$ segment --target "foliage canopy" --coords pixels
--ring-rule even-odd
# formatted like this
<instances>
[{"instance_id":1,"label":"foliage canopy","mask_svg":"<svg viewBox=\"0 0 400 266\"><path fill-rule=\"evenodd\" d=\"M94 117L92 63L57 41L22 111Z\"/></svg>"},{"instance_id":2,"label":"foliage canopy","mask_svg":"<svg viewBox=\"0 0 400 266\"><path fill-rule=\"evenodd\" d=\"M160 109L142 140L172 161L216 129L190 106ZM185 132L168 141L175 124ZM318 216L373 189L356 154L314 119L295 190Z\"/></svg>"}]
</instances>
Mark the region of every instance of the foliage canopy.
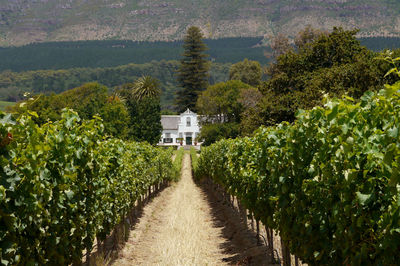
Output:
<instances>
[{"instance_id":1,"label":"foliage canopy","mask_svg":"<svg viewBox=\"0 0 400 266\"><path fill-rule=\"evenodd\" d=\"M357 30L348 31L335 27L331 33L312 33L311 29L306 29L305 39L311 37L308 41L298 42L298 46L293 48L277 57L276 62L270 65L267 71L270 77L268 81L264 82L260 89L264 96L260 103L258 112L262 118L262 125L272 125L284 121L293 122L298 109L308 109L321 104L324 94L328 94L332 96L340 96L344 94L357 98L361 97L368 90L376 91L382 88L384 84L395 80L393 76L383 78L389 66L387 63L374 60L377 54L362 46L355 36Z\"/></svg>"},{"instance_id":2,"label":"foliage canopy","mask_svg":"<svg viewBox=\"0 0 400 266\"><path fill-rule=\"evenodd\" d=\"M245 61L239 62L237 63L232 65L229 71L229 79L232 80L239 80L251 86L256 87L261 84L261 80L263 73L263 71L259 62L248 60L247 58L243 60Z\"/></svg>"},{"instance_id":3,"label":"foliage canopy","mask_svg":"<svg viewBox=\"0 0 400 266\"><path fill-rule=\"evenodd\" d=\"M107 87L96 83L88 83L78 87L64 92L58 95L54 94L46 96L42 94L34 96L32 99L15 105L9 109L12 113L23 114L27 111L34 111L38 115L32 119L41 126L49 121L54 122L61 119L62 110L65 108L70 108L76 111L83 120L91 119L96 115L101 115L105 126L105 134L123 139L127 136L129 115L124 103L118 96L109 96Z\"/></svg>"}]
</instances>

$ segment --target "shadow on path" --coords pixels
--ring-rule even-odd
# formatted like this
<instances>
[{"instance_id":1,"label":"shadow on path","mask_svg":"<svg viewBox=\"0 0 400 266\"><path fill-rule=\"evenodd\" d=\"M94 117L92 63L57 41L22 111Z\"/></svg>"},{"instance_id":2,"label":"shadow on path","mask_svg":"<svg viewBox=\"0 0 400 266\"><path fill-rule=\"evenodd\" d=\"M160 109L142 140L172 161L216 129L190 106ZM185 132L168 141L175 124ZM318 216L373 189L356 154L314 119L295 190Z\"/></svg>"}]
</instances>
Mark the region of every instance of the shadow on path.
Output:
<instances>
[{"instance_id":1,"label":"shadow on path","mask_svg":"<svg viewBox=\"0 0 400 266\"><path fill-rule=\"evenodd\" d=\"M135 206L132 210L127 219L116 226L110 235L108 235L104 241L103 240L99 247L97 240L93 250L90 255L90 262L84 261L83 265L97 266L98 265L111 265L118 258L120 250L123 250L131 233L136 227L140 221L144 214L144 208L148 205L152 203L153 201L167 186L163 185L157 189L153 187L151 192L136 202Z\"/></svg>"},{"instance_id":2,"label":"shadow on path","mask_svg":"<svg viewBox=\"0 0 400 266\"><path fill-rule=\"evenodd\" d=\"M222 237L226 239L226 240L221 246L227 256L222 260L226 263L233 265L280 265L271 263L271 259L268 255L267 246L263 243L257 244L257 240L256 233L247 226L247 221L239 216L238 211L234 210L231 204L226 201L213 184L207 181L196 181L196 184L201 188L210 207L214 221L214 225L222 229Z\"/></svg>"}]
</instances>

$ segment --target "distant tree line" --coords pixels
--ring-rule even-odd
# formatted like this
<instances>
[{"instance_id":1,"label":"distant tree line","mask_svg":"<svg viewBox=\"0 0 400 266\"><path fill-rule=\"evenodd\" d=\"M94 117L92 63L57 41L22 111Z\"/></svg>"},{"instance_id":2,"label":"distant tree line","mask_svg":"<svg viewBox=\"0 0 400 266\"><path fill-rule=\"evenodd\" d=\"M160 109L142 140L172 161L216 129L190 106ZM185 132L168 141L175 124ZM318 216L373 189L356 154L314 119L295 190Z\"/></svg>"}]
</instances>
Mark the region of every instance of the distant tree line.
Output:
<instances>
[{"instance_id":1,"label":"distant tree line","mask_svg":"<svg viewBox=\"0 0 400 266\"><path fill-rule=\"evenodd\" d=\"M32 44L20 47L6 47L0 48L0 72L5 70L20 71L52 69L87 68L96 68L113 67L132 63L139 64L148 63L152 61L171 60L178 60L183 52L182 46L184 41L162 42L138 42L123 40L106 40L104 41L91 41L57 42L42 43ZM225 63L234 63L245 59L254 60L264 64L270 63L271 59L264 56L265 53L271 52L271 48L259 45L262 39L262 37L248 38L237 38L207 39L203 40L209 49L207 53L210 55L210 60L214 62ZM391 38L377 37L375 38L361 38L360 41L366 47L375 51L380 51L386 48L393 49L400 47L400 38Z\"/></svg>"},{"instance_id":2,"label":"distant tree line","mask_svg":"<svg viewBox=\"0 0 400 266\"><path fill-rule=\"evenodd\" d=\"M111 89L126 83L132 82L144 75L150 75L159 80L162 91L161 98L161 104L163 109L168 109L173 110L173 103L177 87L176 74L179 65L179 61L162 61L143 64L132 64L109 68L77 68L65 70L44 70L20 72L20 73L8 71L0 73L0 100L17 101L22 100L25 92L49 94L53 92L58 93L77 87L88 82L97 82L106 86ZM212 63L209 79L209 83L212 84L226 80L228 75L230 64L226 64Z\"/></svg>"},{"instance_id":3,"label":"distant tree line","mask_svg":"<svg viewBox=\"0 0 400 266\"><path fill-rule=\"evenodd\" d=\"M149 63L153 61L170 60L178 60L183 52L182 46L184 41L162 42L139 42L119 40L108 40L106 41L92 41L60 42L42 43L32 44L20 47L12 47L0 48L0 72L5 70L20 71L53 69L86 68L97 68L112 67L134 63L139 64ZM209 49L210 61L222 63L232 63L240 61L246 58L259 61L265 64L269 61L264 55L264 51L269 48L256 46L263 39L259 37L257 38L227 38L215 40L204 40Z\"/></svg>"},{"instance_id":4,"label":"distant tree line","mask_svg":"<svg viewBox=\"0 0 400 266\"><path fill-rule=\"evenodd\" d=\"M367 47L367 48L377 52L382 51L386 49L396 49L400 48L400 38L398 37L371 37L369 38L361 38L359 39L362 45Z\"/></svg>"}]
</instances>

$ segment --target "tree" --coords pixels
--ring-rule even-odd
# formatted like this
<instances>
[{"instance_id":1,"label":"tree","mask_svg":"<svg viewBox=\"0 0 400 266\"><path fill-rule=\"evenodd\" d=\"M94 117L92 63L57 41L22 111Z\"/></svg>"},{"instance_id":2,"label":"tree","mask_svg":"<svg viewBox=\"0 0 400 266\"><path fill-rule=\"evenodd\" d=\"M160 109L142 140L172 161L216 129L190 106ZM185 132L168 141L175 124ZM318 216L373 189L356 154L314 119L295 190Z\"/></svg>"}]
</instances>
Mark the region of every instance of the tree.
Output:
<instances>
[{"instance_id":1,"label":"tree","mask_svg":"<svg viewBox=\"0 0 400 266\"><path fill-rule=\"evenodd\" d=\"M262 100L263 110L260 114L264 116L264 123L269 125L285 121L290 122L294 120L297 109L305 109L317 104L321 100L322 92L329 93L332 87L318 87L313 86L316 90L309 89L313 79L319 76L323 79L328 78L328 74L333 66L337 66L343 68L345 64L354 62L357 55L361 53L367 53L366 49L362 47L355 37L355 31L346 31L335 28L330 34L324 35L319 35L314 41L308 41L309 37L314 34L304 34L303 41L297 41L299 46L297 50L292 49L281 55L277 58L276 62L269 67L267 71L271 78L263 85L262 91L266 98Z\"/></svg>"},{"instance_id":2,"label":"tree","mask_svg":"<svg viewBox=\"0 0 400 266\"><path fill-rule=\"evenodd\" d=\"M200 94L197 103L197 109L199 114L207 117L210 122L240 122L240 115L242 111L242 104L238 101L242 90L251 88L251 86L235 79L230 81L218 83L209 87L204 91Z\"/></svg>"},{"instance_id":3,"label":"tree","mask_svg":"<svg viewBox=\"0 0 400 266\"><path fill-rule=\"evenodd\" d=\"M105 129L105 133L122 139L126 138L128 134L128 126L130 118L128 111L124 103L118 95L108 96L107 102L101 110L100 115L103 119Z\"/></svg>"},{"instance_id":4,"label":"tree","mask_svg":"<svg viewBox=\"0 0 400 266\"><path fill-rule=\"evenodd\" d=\"M131 122L129 131L128 135L137 142L146 141L151 144L154 145L158 143L160 139L162 130L161 119L161 115L160 102L159 98L151 98L148 97L138 101L133 98L130 102L129 111L130 109Z\"/></svg>"},{"instance_id":5,"label":"tree","mask_svg":"<svg viewBox=\"0 0 400 266\"><path fill-rule=\"evenodd\" d=\"M41 125L49 121L56 121L61 119L62 109L66 108L70 108L76 111L82 119L92 119L94 115L98 115L102 117L105 128L105 133L122 139L126 137L129 116L126 107L119 97L108 95L108 88L97 83L88 83L81 86L64 92L60 94L42 95L35 95L32 100L28 100L22 104L17 104L9 110L14 113L21 114L27 111L35 111L39 116L33 118L37 124Z\"/></svg>"},{"instance_id":6,"label":"tree","mask_svg":"<svg viewBox=\"0 0 400 266\"><path fill-rule=\"evenodd\" d=\"M264 125L272 125L284 121L293 122L298 109L309 109L322 103L323 94L339 97L345 94L357 98L362 96L368 90L378 90L393 77L389 76L383 77L390 66L386 63L373 59L378 55L362 46L355 36L357 30L346 31L341 28L335 28L329 33L323 33L308 28L300 33L297 40L297 49L291 49L279 56L274 63L267 68L270 79L261 86L260 90L264 95L258 106L259 111L248 116L249 121L257 121L261 117Z\"/></svg>"},{"instance_id":7,"label":"tree","mask_svg":"<svg viewBox=\"0 0 400 266\"><path fill-rule=\"evenodd\" d=\"M156 98L160 96L161 92L161 90L159 84L160 84L158 80L150 76L142 76L142 77L136 80L133 84L132 92L134 97L139 101L145 98Z\"/></svg>"},{"instance_id":8,"label":"tree","mask_svg":"<svg viewBox=\"0 0 400 266\"><path fill-rule=\"evenodd\" d=\"M255 89L249 85L237 80L230 80L232 81L222 82L209 87L199 95L197 103L197 108L200 115L206 116L202 123L201 133L199 138L203 140L205 145L209 145L218 140L224 138L236 138L240 133L240 129L241 115L244 110L242 102L247 105L253 105L248 101L250 97L246 97L246 100L241 101L243 95L252 94L248 90Z\"/></svg>"},{"instance_id":9,"label":"tree","mask_svg":"<svg viewBox=\"0 0 400 266\"><path fill-rule=\"evenodd\" d=\"M240 129L241 135L251 135L256 129L262 125L262 120L258 116L259 112L261 111L259 103L260 103L263 97L262 93L258 89L254 88L250 88L246 89L242 89L240 94L239 103L243 106L243 110L241 113Z\"/></svg>"},{"instance_id":10,"label":"tree","mask_svg":"<svg viewBox=\"0 0 400 266\"><path fill-rule=\"evenodd\" d=\"M222 139L235 138L239 136L240 135L239 128L239 124L237 123L219 123L215 124L206 124L202 126L201 131L199 137L203 142L202 145L204 146L208 146Z\"/></svg>"},{"instance_id":11,"label":"tree","mask_svg":"<svg viewBox=\"0 0 400 266\"><path fill-rule=\"evenodd\" d=\"M129 125L128 138L138 141L146 141L153 145L158 143L161 136L162 129L161 120L160 93L161 91L158 84L159 84L158 80L148 76L140 78L135 82L123 85L119 92L125 99L128 109L130 117Z\"/></svg>"},{"instance_id":12,"label":"tree","mask_svg":"<svg viewBox=\"0 0 400 266\"><path fill-rule=\"evenodd\" d=\"M273 56L275 59L281 55L286 53L292 49L292 48L290 45L289 40L286 36L281 33L276 34L278 35L272 37L270 42L270 46L273 51Z\"/></svg>"},{"instance_id":13,"label":"tree","mask_svg":"<svg viewBox=\"0 0 400 266\"><path fill-rule=\"evenodd\" d=\"M261 83L262 73L262 69L260 63L256 61L252 61L247 59L243 59L245 60L232 65L229 71L229 79L232 80L239 80L251 86L257 87Z\"/></svg>"},{"instance_id":14,"label":"tree","mask_svg":"<svg viewBox=\"0 0 400 266\"><path fill-rule=\"evenodd\" d=\"M209 56L203 53L207 48L203 41L203 35L198 27L193 26L189 28L185 37L183 46L184 50L183 57L180 61L180 65L178 70L177 79L179 84L182 89L177 93L176 101L177 111L182 112L188 108L196 111L195 107L197 99L199 93L207 88L208 84L208 72L210 65L206 58Z\"/></svg>"},{"instance_id":15,"label":"tree","mask_svg":"<svg viewBox=\"0 0 400 266\"><path fill-rule=\"evenodd\" d=\"M323 35L328 35L329 33L318 29L312 28L311 25L307 25L304 29L297 34L294 40L295 45L297 49L299 49L303 48L306 44L311 43L316 40Z\"/></svg>"}]
</instances>

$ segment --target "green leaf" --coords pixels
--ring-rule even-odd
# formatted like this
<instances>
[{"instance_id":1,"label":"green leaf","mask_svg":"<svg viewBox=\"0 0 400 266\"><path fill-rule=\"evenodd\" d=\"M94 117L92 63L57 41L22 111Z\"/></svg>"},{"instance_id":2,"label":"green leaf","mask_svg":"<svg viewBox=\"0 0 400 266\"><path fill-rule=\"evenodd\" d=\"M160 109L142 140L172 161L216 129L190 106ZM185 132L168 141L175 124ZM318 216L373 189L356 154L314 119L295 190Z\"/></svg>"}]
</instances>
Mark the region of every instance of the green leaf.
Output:
<instances>
[{"instance_id":1,"label":"green leaf","mask_svg":"<svg viewBox=\"0 0 400 266\"><path fill-rule=\"evenodd\" d=\"M384 156L383 161L386 165L391 166L392 164L396 149L396 145L393 143L387 147L387 150Z\"/></svg>"},{"instance_id":2,"label":"green leaf","mask_svg":"<svg viewBox=\"0 0 400 266\"><path fill-rule=\"evenodd\" d=\"M5 200L6 196L6 190L1 184L0 186L0 202Z\"/></svg>"},{"instance_id":3,"label":"green leaf","mask_svg":"<svg viewBox=\"0 0 400 266\"><path fill-rule=\"evenodd\" d=\"M70 190L66 190L65 193L68 199L71 200L73 198L74 194L74 192Z\"/></svg>"},{"instance_id":4,"label":"green leaf","mask_svg":"<svg viewBox=\"0 0 400 266\"><path fill-rule=\"evenodd\" d=\"M331 121L332 120L337 116L338 112L338 105L336 104L331 110L327 111L327 117L328 121Z\"/></svg>"},{"instance_id":5,"label":"green leaf","mask_svg":"<svg viewBox=\"0 0 400 266\"><path fill-rule=\"evenodd\" d=\"M0 124L4 125L9 124L14 125L16 124L15 121L13 121L11 114L8 114L4 115L0 120Z\"/></svg>"},{"instance_id":6,"label":"green leaf","mask_svg":"<svg viewBox=\"0 0 400 266\"><path fill-rule=\"evenodd\" d=\"M389 185L393 187L395 187L400 181L400 176L399 171L397 167L393 167L392 169L392 173L389 181Z\"/></svg>"},{"instance_id":7,"label":"green leaf","mask_svg":"<svg viewBox=\"0 0 400 266\"><path fill-rule=\"evenodd\" d=\"M38 112L28 110L27 113L32 116L36 118L39 118L38 114L36 113Z\"/></svg>"},{"instance_id":8,"label":"green leaf","mask_svg":"<svg viewBox=\"0 0 400 266\"><path fill-rule=\"evenodd\" d=\"M346 139L346 143L352 145L354 144L354 138L353 137L349 137Z\"/></svg>"},{"instance_id":9,"label":"green leaf","mask_svg":"<svg viewBox=\"0 0 400 266\"><path fill-rule=\"evenodd\" d=\"M344 98L352 102L355 102L355 99L346 95L344 95Z\"/></svg>"},{"instance_id":10,"label":"green leaf","mask_svg":"<svg viewBox=\"0 0 400 266\"><path fill-rule=\"evenodd\" d=\"M397 86L385 84L385 88L384 93L387 98L389 98L393 96L393 94L397 92L398 90Z\"/></svg>"},{"instance_id":11,"label":"green leaf","mask_svg":"<svg viewBox=\"0 0 400 266\"><path fill-rule=\"evenodd\" d=\"M341 128L343 133L343 134L347 134L348 130L349 130L349 126L347 124L343 124Z\"/></svg>"},{"instance_id":12,"label":"green leaf","mask_svg":"<svg viewBox=\"0 0 400 266\"><path fill-rule=\"evenodd\" d=\"M396 126L388 130L388 135L393 138L397 138L399 131L397 127Z\"/></svg>"},{"instance_id":13,"label":"green leaf","mask_svg":"<svg viewBox=\"0 0 400 266\"><path fill-rule=\"evenodd\" d=\"M366 201L371 197L371 194L363 194L360 192L356 192L356 195L358 200L361 205L365 205Z\"/></svg>"},{"instance_id":14,"label":"green leaf","mask_svg":"<svg viewBox=\"0 0 400 266\"><path fill-rule=\"evenodd\" d=\"M387 73L386 73L384 77L386 77L392 73L396 72L397 69L395 68L390 69Z\"/></svg>"}]
</instances>

